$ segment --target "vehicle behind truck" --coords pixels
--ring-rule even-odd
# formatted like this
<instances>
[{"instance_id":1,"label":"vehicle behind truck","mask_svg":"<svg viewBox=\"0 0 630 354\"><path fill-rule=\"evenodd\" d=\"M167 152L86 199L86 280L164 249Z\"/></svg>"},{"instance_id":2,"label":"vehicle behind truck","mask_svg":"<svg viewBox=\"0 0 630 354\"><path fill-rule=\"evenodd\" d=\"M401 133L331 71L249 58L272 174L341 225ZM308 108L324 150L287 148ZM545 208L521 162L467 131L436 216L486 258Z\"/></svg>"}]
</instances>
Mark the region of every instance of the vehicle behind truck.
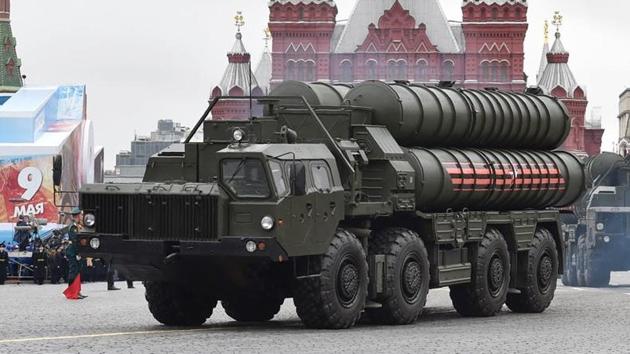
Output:
<instances>
[{"instance_id":1,"label":"vehicle behind truck","mask_svg":"<svg viewBox=\"0 0 630 354\"><path fill-rule=\"evenodd\" d=\"M98 184L83 186L79 196L88 227L78 236L83 256L104 258L131 279L144 281L149 309L158 321L168 326L199 325L208 320L219 300L228 315L238 321L266 321L275 317L286 298L292 298L299 317L308 328L350 328L365 313L373 322L387 324L412 324L423 311L429 289L449 286L453 305L462 316L493 316L506 304L513 312L543 312L553 300L557 277L564 265L558 207L569 206L583 194L585 177L582 162L568 152L552 152L566 139L571 125L565 107L556 99L542 95L458 89L397 83L366 82L355 86L285 82L268 96L251 99L264 107L264 115L245 121L217 121L207 119L217 101L239 99L233 96L214 99L190 135L203 125L204 141L177 144L151 158L142 184Z\"/></svg>"},{"instance_id":2,"label":"vehicle behind truck","mask_svg":"<svg viewBox=\"0 0 630 354\"><path fill-rule=\"evenodd\" d=\"M562 279L565 285L574 286L598 287L609 286L611 271L625 271L630 270L630 258L627 254L630 250L630 160L613 153L607 152L588 158L585 163L585 169L589 186L586 194L574 206L575 213L566 215L563 226L565 243L565 272Z\"/></svg>"}]
</instances>

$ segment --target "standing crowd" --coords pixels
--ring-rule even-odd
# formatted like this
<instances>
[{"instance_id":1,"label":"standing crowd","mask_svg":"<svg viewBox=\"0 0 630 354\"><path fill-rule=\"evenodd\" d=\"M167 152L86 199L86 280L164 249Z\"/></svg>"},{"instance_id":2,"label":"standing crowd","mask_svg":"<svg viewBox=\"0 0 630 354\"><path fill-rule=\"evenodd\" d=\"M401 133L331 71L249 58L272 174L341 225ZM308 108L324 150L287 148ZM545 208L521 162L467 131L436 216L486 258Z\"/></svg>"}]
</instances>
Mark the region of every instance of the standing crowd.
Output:
<instances>
[{"instance_id":1,"label":"standing crowd","mask_svg":"<svg viewBox=\"0 0 630 354\"><path fill-rule=\"evenodd\" d=\"M76 277L80 275L80 282L94 282L107 281L108 290L119 290L114 283L116 272L104 259L83 258L78 254L77 245L77 235L81 227L81 211L75 208L71 213L72 217L71 223L44 243L37 236L31 241L32 235L26 230L28 223L27 217L20 217L16 229L15 239L16 245L15 249L23 253L32 241L33 247L31 262L31 272L24 272L15 264L11 265L5 243L0 244L0 285L4 284L8 275L21 276L31 273L35 284L43 285L47 279L52 284L59 284L63 278L65 283L72 284ZM119 279L127 281L128 288L133 288L133 282L124 278L123 274L118 274ZM81 294L80 298L85 297Z\"/></svg>"}]
</instances>

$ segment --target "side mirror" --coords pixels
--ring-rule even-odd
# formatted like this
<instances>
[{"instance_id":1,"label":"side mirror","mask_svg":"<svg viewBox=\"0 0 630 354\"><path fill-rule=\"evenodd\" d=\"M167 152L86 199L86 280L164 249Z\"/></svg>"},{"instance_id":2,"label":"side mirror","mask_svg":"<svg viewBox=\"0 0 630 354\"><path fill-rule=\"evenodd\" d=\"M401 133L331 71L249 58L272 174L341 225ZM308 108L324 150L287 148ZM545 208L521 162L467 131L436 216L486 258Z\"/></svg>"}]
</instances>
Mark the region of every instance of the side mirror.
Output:
<instances>
[{"instance_id":1,"label":"side mirror","mask_svg":"<svg viewBox=\"0 0 630 354\"><path fill-rule=\"evenodd\" d=\"M61 155L57 155L53 157L53 183L55 187L60 187L61 185L62 174L63 166L63 162L62 157Z\"/></svg>"},{"instance_id":2,"label":"side mirror","mask_svg":"<svg viewBox=\"0 0 630 354\"><path fill-rule=\"evenodd\" d=\"M301 196L306 195L306 176L304 164L300 162L295 162L290 165L291 195L297 196Z\"/></svg>"}]
</instances>

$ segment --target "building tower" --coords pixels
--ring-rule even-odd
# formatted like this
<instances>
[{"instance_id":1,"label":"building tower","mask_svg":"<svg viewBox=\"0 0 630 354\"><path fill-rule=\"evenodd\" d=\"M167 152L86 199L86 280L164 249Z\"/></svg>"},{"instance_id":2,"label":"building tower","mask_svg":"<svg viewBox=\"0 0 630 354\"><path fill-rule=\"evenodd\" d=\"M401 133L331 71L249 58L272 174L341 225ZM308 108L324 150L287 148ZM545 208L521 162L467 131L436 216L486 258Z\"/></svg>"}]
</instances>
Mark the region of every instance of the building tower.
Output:
<instances>
[{"instance_id":1,"label":"building tower","mask_svg":"<svg viewBox=\"0 0 630 354\"><path fill-rule=\"evenodd\" d=\"M332 39L336 23L337 8L334 0L271 0L269 4L270 14L269 28L273 39L272 54L273 67L272 86L286 80L315 81L330 81L330 54L332 50Z\"/></svg>"},{"instance_id":2,"label":"building tower","mask_svg":"<svg viewBox=\"0 0 630 354\"><path fill-rule=\"evenodd\" d=\"M538 72L536 76L536 82L539 82L541 78L548 63L547 58L547 54L548 54L550 50L549 45L549 24L547 20L545 20L544 27L544 43L541 58Z\"/></svg>"},{"instance_id":3,"label":"building tower","mask_svg":"<svg viewBox=\"0 0 630 354\"><path fill-rule=\"evenodd\" d=\"M626 157L630 152L630 88L626 88L619 98L619 117L618 115L619 123L619 153Z\"/></svg>"},{"instance_id":4,"label":"building tower","mask_svg":"<svg viewBox=\"0 0 630 354\"><path fill-rule=\"evenodd\" d=\"M469 88L484 88L490 86L508 90L523 91L526 86L526 79L524 73L524 40L528 28L527 17L528 4L526 0L462 0L463 21L462 26L465 42L465 86Z\"/></svg>"},{"instance_id":5,"label":"building tower","mask_svg":"<svg viewBox=\"0 0 630 354\"><path fill-rule=\"evenodd\" d=\"M255 71L255 76L264 95L268 95L270 91L272 75L272 58L271 53L269 47L269 43L271 39L271 33L269 29L265 29L265 35L264 39L265 43L265 47L263 53Z\"/></svg>"},{"instance_id":6,"label":"building tower","mask_svg":"<svg viewBox=\"0 0 630 354\"><path fill-rule=\"evenodd\" d=\"M0 50L0 93L13 93L23 86L22 76L20 70L21 66L21 62L16 53L16 40L13 36L10 21L10 0L0 0L0 38L2 46Z\"/></svg>"},{"instance_id":7,"label":"building tower","mask_svg":"<svg viewBox=\"0 0 630 354\"><path fill-rule=\"evenodd\" d=\"M242 37L241 28L245 25L244 18L240 10L235 17L235 24L237 28L236 40L231 51L227 54L228 60L228 64L220 84L212 89L210 100L220 96L241 96L245 97L250 96L262 96L263 92L258 83L251 67L251 56L246 50L242 41ZM243 99L221 99L215 106L212 111L213 119L220 120L245 120L250 118L255 112L251 112L252 108L249 100Z\"/></svg>"},{"instance_id":8,"label":"building tower","mask_svg":"<svg viewBox=\"0 0 630 354\"><path fill-rule=\"evenodd\" d=\"M548 63L539 79L538 84L542 89L544 93L559 98L567 107L571 121L571 131L563 147L568 150L584 152L590 155L598 154L601 149L601 141L604 130L597 126L587 129L585 119L586 109L588 105L588 100L585 91L577 82L568 64L570 54L565 48L561 40L560 28L562 24L563 17L556 11L553 23L556 27L555 42L546 57Z\"/></svg>"}]
</instances>

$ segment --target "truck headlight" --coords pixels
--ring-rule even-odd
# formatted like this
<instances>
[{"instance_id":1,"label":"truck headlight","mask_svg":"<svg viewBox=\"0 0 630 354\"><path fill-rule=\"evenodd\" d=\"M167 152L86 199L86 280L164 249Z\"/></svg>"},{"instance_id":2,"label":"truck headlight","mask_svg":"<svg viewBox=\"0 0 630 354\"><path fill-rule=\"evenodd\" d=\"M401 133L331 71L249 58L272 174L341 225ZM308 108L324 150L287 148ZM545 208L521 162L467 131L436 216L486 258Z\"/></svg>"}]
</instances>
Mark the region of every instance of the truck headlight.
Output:
<instances>
[{"instance_id":1,"label":"truck headlight","mask_svg":"<svg viewBox=\"0 0 630 354\"><path fill-rule=\"evenodd\" d=\"M96 250L97 249L100 247L100 239L95 237L95 238L90 239L90 247Z\"/></svg>"},{"instance_id":2,"label":"truck headlight","mask_svg":"<svg viewBox=\"0 0 630 354\"><path fill-rule=\"evenodd\" d=\"M233 136L232 136L234 141L239 143L244 139L245 135L244 131L239 128L233 130Z\"/></svg>"},{"instance_id":3,"label":"truck headlight","mask_svg":"<svg viewBox=\"0 0 630 354\"><path fill-rule=\"evenodd\" d=\"M83 221L84 225L91 228L94 227L96 220L95 215L88 213L89 214L85 214Z\"/></svg>"},{"instance_id":4,"label":"truck headlight","mask_svg":"<svg viewBox=\"0 0 630 354\"><path fill-rule=\"evenodd\" d=\"M261 227L265 230L270 230L273 228L274 224L274 219L270 216L266 216L261 219Z\"/></svg>"},{"instance_id":5,"label":"truck headlight","mask_svg":"<svg viewBox=\"0 0 630 354\"><path fill-rule=\"evenodd\" d=\"M597 223L596 226L596 230L599 231L603 231L604 229L604 224L602 223Z\"/></svg>"}]
</instances>

